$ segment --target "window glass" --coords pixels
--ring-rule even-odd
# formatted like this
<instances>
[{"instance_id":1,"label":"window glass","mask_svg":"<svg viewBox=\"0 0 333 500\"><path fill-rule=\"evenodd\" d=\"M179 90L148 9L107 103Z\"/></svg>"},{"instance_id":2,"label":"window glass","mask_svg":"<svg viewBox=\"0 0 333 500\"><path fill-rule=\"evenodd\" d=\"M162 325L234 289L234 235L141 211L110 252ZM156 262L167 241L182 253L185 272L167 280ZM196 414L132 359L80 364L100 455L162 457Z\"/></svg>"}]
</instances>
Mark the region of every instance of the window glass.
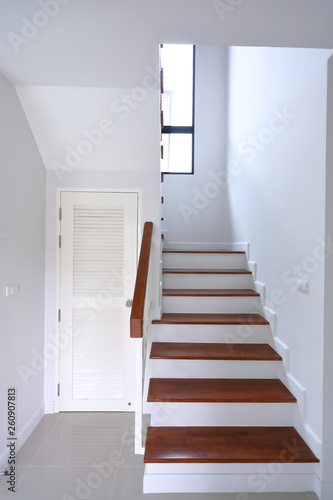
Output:
<instances>
[{"instance_id":1,"label":"window glass","mask_svg":"<svg viewBox=\"0 0 333 500\"><path fill-rule=\"evenodd\" d=\"M192 134L179 133L181 134L162 134L163 158L161 161L161 171L165 173L192 173Z\"/></svg>"},{"instance_id":2,"label":"window glass","mask_svg":"<svg viewBox=\"0 0 333 500\"><path fill-rule=\"evenodd\" d=\"M161 53L161 61L163 72L164 93L162 96L162 107L164 114L164 126L191 126L193 119L192 109L193 107L193 45L170 45L168 44L163 46Z\"/></svg>"},{"instance_id":3,"label":"window glass","mask_svg":"<svg viewBox=\"0 0 333 500\"><path fill-rule=\"evenodd\" d=\"M194 65L195 47L192 45L177 45L163 44L161 51L161 66L163 70L163 88L161 91L161 108L163 112L162 136L163 156L161 163L161 171L165 173L176 173L193 174L194 128Z\"/></svg>"}]
</instances>

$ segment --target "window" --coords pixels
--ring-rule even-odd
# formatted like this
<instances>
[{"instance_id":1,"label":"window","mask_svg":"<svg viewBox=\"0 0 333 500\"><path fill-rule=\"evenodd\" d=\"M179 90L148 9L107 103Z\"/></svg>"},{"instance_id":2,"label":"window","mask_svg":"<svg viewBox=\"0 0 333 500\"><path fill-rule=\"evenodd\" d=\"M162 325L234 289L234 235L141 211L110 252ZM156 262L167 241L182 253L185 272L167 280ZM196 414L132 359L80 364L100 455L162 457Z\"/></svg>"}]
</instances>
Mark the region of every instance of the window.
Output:
<instances>
[{"instance_id":1,"label":"window","mask_svg":"<svg viewBox=\"0 0 333 500\"><path fill-rule=\"evenodd\" d=\"M192 45L164 44L161 50L161 64L163 79L161 92L162 130L162 145L163 157L161 161L161 171L164 173L174 173L193 174L194 152L194 82L195 60L195 47Z\"/></svg>"}]
</instances>

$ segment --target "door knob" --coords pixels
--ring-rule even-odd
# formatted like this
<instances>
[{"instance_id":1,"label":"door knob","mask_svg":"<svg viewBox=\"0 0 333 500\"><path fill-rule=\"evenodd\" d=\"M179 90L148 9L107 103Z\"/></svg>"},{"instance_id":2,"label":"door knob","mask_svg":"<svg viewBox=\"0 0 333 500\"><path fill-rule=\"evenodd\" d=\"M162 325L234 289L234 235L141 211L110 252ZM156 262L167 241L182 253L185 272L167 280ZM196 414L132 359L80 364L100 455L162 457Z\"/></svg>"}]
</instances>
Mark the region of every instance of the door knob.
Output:
<instances>
[{"instance_id":1,"label":"door knob","mask_svg":"<svg viewBox=\"0 0 333 500\"><path fill-rule=\"evenodd\" d=\"M132 299L128 299L126 302L126 306L128 307L131 307L133 302Z\"/></svg>"}]
</instances>

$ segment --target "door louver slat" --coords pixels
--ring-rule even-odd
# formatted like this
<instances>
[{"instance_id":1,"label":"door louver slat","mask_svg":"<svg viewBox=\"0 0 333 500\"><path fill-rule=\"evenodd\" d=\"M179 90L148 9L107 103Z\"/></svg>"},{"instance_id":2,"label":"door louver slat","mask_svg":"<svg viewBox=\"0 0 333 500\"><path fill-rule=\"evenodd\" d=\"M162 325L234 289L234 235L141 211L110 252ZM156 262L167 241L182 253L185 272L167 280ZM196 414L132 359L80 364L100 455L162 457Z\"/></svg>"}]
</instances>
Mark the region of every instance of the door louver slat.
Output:
<instances>
[{"instance_id":1,"label":"door louver slat","mask_svg":"<svg viewBox=\"0 0 333 500\"><path fill-rule=\"evenodd\" d=\"M75 205L74 210L73 247L74 259L73 266L74 270L73 277L73 292L75 297L90 297L98 292L103 293L107 292L111 296L121 296L123 292L124 272L124 207L87 207Z\"/></svg>"}]
</instances>

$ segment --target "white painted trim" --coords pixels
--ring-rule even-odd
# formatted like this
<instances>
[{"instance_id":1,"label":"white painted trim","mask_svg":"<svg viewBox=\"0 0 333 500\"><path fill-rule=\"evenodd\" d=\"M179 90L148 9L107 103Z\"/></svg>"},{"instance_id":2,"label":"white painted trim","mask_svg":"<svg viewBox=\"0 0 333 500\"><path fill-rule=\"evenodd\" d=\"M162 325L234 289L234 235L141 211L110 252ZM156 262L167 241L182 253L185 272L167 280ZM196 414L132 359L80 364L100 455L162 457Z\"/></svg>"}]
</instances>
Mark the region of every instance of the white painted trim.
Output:
<instances>
[{"instance_id":1,"label":"white painted trim","mask_svg":"<svg viewBox=\"0 0 333 500\"><path fill-rule=\"evenodd\" d=\"M293 422L294 427L320 461L322 458L322 451L323 445L320 439L307 423L304 423L301 418L300 412L294 414L294 424ZM317 469L321 468L321 463L316 464Z\"/></svg>"},{"instance_id":2,"label":"white painted trim","mask_svg":"<svg viewBox=\"0 0 333 500\"><path fill-rule=\"evenodd\" d=\"M260 469L269 467L269 463L264 463L147 463L145 466L145 473L148 475L163 473L170 474L223 474L227 475L232 474L255 474ZM283 464L283 473L288 475L297 474L315 474L317 471L317 464L315 463L288 462Z\"/></svg>"},{"instance_id":3,"label":"white painted trim","mask_svg":"<svg viewBox=\"0 0 333 500\"><path fill-rule=\"evenodd\" d=\"M141 242L143 231L142 208L143 204L142 199L142 188L110 188L106 189L86 188L74 188L62 186L59 186L56 191L56 208L55 212L56 222L56 239L55 244L58 245L58 237L61 233L61 221L59 219L59 210L61 206L61 194L65 192L104 193L137 193L137 265L139 261ZM54 410L52 413L59 413L59 399L57 392L58 383L60 383L60 347L56 352L55 362L54 399ZM60 254L58 246L56 248L56 264L55 281L56 313L60 308L60 271L61 269ZM60 325L56 318L58 314L55 314L54 328L56 340L60 346ZM45 406L45 413L47 413Z\"/></svg>"},{"instance_id":4,"label":"white painted trim","mask_svg":"<svg viewBox=\"0 0 333 500\"><path fill-rule=\"evenodd\" d=\"M144 474L143 493L207 493L252 492L256 493L279 492L302 492L313 491L315 480L315 474L298 472L292 473L284 473L285 464L274 464L275 468L270 464L257 464L256 471L252 474L245 473L241 474L236 472L229 474L222 474L207 473L203 474L195 473L179 473L167 474L162 472L153 474ZM283 472L279 473L278 465L282 468Z\"/></svg>"},{"instance_id":5,"label":"white painted trim","mask_svg":"<svg viewBox=\"0 0 333 500\"><path fill-rule=\"evenodd\" d=\"M37 410L20 430L18 434L19 448L22 446L40 422L44 416L44 404L43 402Z\"/></svg>"},{"instance_id":6,"label":"white painted trim","mask_svg":"<svg viewBox=\"0 0 333 500\"><path fill-rule=\"evenodd\" d=\"M265 306L266 302L266 285L258 281L255 281L255 290L260 294L263 307Z\"/></svg>"},{"instance_id":7,"label":"white painted trim","mask_svg":"<svg viewBox=\"0 0 333 500\"><path fill-rule=\"evenodd\" d=\"M288 384L292 393L293 393L297 400L298 404L302 417L302 423L306 422L307 408L307 404L306 391L304 387L296 380L292 374L288 373L287 374Z\"/></svg>"},{"instance_id":8,"label":"white painted trim","mask_svg":"<svg viewBox=\"0 0 333 500\"><path fill-rule=\"evenodd\" d=\"M265 305L266 299L266 285L255 280L255 285L256 289L260 295L265 297L265 303L263 300L264 314L266 318L270 323L273 336L273 346L283 359L283 367L280 371L280 378L284 384L288 387L295 396L297 400L297 406L294 415L294 425L296 429L319 459L322 455L322 442L316 434L307 423L307 394L306 390L290 372L291 355L289 347L277 337L277 313ZM252 272L256 280L257 272L257 267L256 262L249 261L249 268Z\"/></svg>"},{"instance_id":9,"label":"white painted trim","mask_svg":"<svg viewBox=\"0 0 333 500\"><path fill-rule=\"evenodd\" d=\"M148 405L147 401L149 382L153 375L153 368L154 364L150 357L151 346L153 341L154 329L154 325L150 324L148 330L148 335L146 347L145 364L144 370L143 385L143 414L151 413L147 406Z\"/></svg>"},{"instance_id":10,"label":"white painted trim","mask_svg":"<svg viewBox=\"0 0 333 500\"><path fill-rule=\"evenodd\" d=\"M304 429L304 433L302 436L309 445L312 450L320 460L322 457L322 441L315 433L310 427L308 424L303 424Z\"/></svg>"},{"instance_id":11,"label":"white painted trim","mask_svg":"<svg viewBox=\"0 0 333 500\"><path fill-rule=\"evenodd\" d=\"M290 351L287 345L282 342L281 340L276 337L275 337L273 341L275 350L277 351L279 355L283 358L283 361L285 373L288 373L290 370Z\"/></svg>"},{"instance_id":12,"label":"white painted trim","mask_svg":"<svg viewBox=\"0 0 333 500\"><path fill-rule=\"evenodd\" d=\"M258 280L257 279L257 263L253 261L248 261L248 265L249 269L252 273L254 281Z\"/></svg>"},{"instance_id":13,"label":"white painted trim","mask_svg":"<svg viewBox=\"0 0 333 500\"><path fill-rule=\"evenodd\" d=\"M270 323L273 336L274 337L276 337L277 333L277 316L276 312L275 312L266 306L263 307L264 311L265 317Z\"/></svg>"},{"instance_id":14,"label":"white painted trim","mask_svg":"<svg viewBox=\"0 0 333 500\"><path fill-rule=\"evenodd\" d=\"M314 480L314 491L318 497L319 498L323 500L324 500L322 493L322 483L318 475L315 475ZM333 486L333 482L331 483L330 484L330 494L331 494ZM330 500L329 499L329 497L328 496L325 500Z\"/></svg>"},{"instance_id":15,"label":"white painted trim","mask_svg":"<svg viewBox=\"0 0 333 500\"><path fill-rule=\"evenodd\" d=\"M314 490L320 500L332 500L333 482L333 481L327 482L321 482L319 478L315 477L315 485Z\"/></svg>"},{"instance_id":16,"label":"white painted trim","mask_svg":"<svg viewBox=\"0 0 333 500\"><path fill-rule=\"evenodd\" d=\"M144 454L144 449L142 445L142 419L143 413L142 382L143 359L142 357L143 341L142 337L137 339L131 339L134 344L135 354L135 364L136 362L135 371L136 376L135 379L135 454Z\"/></svg>"}]
</instances>

